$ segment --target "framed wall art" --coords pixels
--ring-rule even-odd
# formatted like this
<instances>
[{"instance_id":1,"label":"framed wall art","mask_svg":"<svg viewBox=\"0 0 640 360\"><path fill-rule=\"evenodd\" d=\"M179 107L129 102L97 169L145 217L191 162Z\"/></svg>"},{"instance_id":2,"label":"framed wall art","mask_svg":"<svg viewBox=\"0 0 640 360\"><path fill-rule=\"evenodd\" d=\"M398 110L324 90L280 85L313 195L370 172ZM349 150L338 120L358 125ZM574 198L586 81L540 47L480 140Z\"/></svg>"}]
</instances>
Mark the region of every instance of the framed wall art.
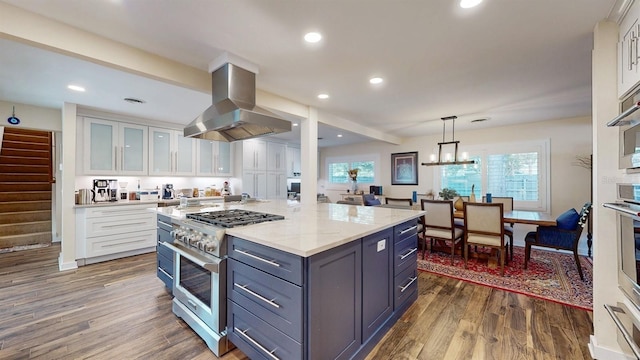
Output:
<instances>
[{"instance_id":1,"label":"framed wall art","mask_svg":"<svg viewBox=\"0 0 640 360\"><path fill-rule=\"evenodd\" d=\"M392 178L391 185L418 185L418 173L417 169L418 161L418 152L407 152L403 153L391 153L391 168Z\"/></svg>"}]
</instances>

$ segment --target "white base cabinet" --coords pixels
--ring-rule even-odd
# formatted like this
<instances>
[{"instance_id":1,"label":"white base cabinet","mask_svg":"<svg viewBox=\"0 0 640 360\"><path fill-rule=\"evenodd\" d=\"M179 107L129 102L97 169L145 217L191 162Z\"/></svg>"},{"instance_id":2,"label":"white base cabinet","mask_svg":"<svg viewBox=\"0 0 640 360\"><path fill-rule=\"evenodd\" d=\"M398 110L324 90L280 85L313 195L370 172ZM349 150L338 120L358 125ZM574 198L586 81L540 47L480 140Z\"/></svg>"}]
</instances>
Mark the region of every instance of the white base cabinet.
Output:
<instances>
[{"instance_id":1,"label":"white base cabinet","mask_svg":"<svg viewBox=\"0 0 640 360\"><path fill-rule=\"evenodd\" d=\"M125 205L76 208L76 258L81 265L110 260L142 253L155 251L157 240L156 213L147 210L154 205L148 204L138 204L134 205Z\"/></svg>"}]
</instances>

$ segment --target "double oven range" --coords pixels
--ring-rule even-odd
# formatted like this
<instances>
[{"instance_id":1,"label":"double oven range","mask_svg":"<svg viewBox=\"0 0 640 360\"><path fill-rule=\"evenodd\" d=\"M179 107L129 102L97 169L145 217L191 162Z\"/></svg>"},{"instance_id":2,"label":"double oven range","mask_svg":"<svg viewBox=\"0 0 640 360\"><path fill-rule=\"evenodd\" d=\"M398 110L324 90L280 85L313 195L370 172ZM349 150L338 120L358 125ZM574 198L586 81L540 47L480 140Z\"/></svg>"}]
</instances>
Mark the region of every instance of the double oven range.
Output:
<instances>
[{"instance_id":1,"label":"double oven range","mask_svg":"<svg viewBox=\"0 0 640 360\"><path fill-rule=\"evenodd\" d=\"M220 356L232 348L226 337L226 265L227 245L225 232L228 228L284 219L284 216L237 209L188 214L186 220L173 220L172 243L164 242L160 244L174 251L173 312L182 319L201 337L216 356Z\"/></svg>"}]
</instances>

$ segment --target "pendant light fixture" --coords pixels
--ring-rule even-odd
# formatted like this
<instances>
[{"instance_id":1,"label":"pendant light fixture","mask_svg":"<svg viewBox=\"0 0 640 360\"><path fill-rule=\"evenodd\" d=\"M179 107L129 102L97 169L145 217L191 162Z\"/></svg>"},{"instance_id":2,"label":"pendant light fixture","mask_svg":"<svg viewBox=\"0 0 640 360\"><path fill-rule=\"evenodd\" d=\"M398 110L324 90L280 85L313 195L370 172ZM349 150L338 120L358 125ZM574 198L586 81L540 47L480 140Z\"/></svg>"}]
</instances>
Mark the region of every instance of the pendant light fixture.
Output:
<instances>
[{"instance_id":1,"label":"pendant light fixture","mask_svg":"<svg viewBox=\"0 0 640 360\"><path fill-rule=\"evenodd\" d=\"M469 160L463 155L463 159L459 159L458 154L458 147L459 141L455 141L455 121L457 118L457 116L450 116L441 118L443 121L443 137L442 142L438 142L438 149L437 162L435 155L432 154L431 157L430 162L424 162L420 164L427 166L456 165L475 164L475 160ZM443 162L442 158L443 154L443 145L454 145L454 154L452 159L451 154L447 154ZM447 121L451 121L452 125L452 136L451 141L445 141L446 123Z\"/></svg>"}]
</instances>

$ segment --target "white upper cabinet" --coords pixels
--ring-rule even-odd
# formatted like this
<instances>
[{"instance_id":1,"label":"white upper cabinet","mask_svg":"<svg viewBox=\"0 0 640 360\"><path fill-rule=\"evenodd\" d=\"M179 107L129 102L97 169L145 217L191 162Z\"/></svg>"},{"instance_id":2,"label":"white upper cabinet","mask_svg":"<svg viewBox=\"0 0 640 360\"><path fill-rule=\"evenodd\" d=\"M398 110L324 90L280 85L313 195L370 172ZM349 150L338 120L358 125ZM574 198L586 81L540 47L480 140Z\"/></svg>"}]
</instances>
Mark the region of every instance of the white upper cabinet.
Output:
<instances>
[{"instance_id":1,"label":"white upper cabinet","mask_svg":"<svg viewBox=\"0 0 640 360\"><path fill-rule=\"evenodd\" d=\"M116 174L129 175L147 175L148 146L147 127L133 124L90 118L84 118L84 152L82 156L84 160L84 173L90 175L112 175Z\"/></svg>"},{"instance_id":2,"label":"white upper cabinet","mask_svg":"<svg viewBox=\"0 0 640 360\"><path fill-rule=\"evenodd\" d=\"M299 178L301 174L301 149L295 147L287 146L286 158L287 168L287 177Z\"/></svg>"},{"instance_id":3,"label":"white upper cabinet","mask_svg":"<svg viewBox=\"0 0 640 360\"><path fill-rule=\"evenodd\" d=\"M260 140L255 140L245 140L242 142L243 154L243 170L267 170L267 142Z\"/></svg>"},{"instance_id":4,"label":"white upper cabinet","mask_svg":"<svg viewBox=\"0 0 640 360\"><path fill-rule=\"evenodd\" d=\"M631 7L620 25L619 31L618 52L618 95L620 99L625 98L631 90L635 88L640 81L640 48L640 25L639 21L640 15L640 2L636 1Z\"/></svg>"},{"instance_id":5,"label":"white upper cabinet","mask_svg":"<svg viewBox=\"0 0 640 360\"><path fill-rule=\"evenodd\" d=\"M286 160L285 162L286 154L286 147L284 144L272 142L267 142L267 170L271 171L281 172L286 173Z\"/></svg>"},{"instance_id":6,"label":"white upper cabinet","mask_svg":"<svg viewBox=\"0 0 640 360\"><path fill-rule=\"evenodd\" d=\"M182 131L168 129L149 127L149 150L150 154L149 163L149 175L155 176L160 175L173 175L178 176L195 175L196 145L196 139L184 137Z\"/></svg>"},{"instance_id":7,"label":"white upper cabinet","mask_svg":"<svg viewBox=\"0 0 640 360\"><path fill-rule=\"evenodd\" d=\"M210 140L199 139L197 142L197 176L233 176L232 165L231 161L232 157L232 148L231 143L227 142L214 141Z\"/></svg>"}]
</instances>

